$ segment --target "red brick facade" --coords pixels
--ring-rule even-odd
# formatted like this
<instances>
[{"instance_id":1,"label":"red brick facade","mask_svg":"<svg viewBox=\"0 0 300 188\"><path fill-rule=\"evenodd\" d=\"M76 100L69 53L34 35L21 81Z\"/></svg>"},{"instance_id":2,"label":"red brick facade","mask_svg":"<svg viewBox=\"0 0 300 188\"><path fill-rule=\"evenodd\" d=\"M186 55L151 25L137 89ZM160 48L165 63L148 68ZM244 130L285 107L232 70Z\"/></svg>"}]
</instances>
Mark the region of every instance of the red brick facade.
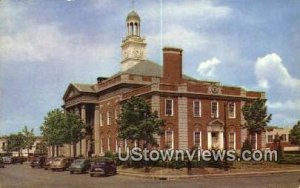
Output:
<instances>
[{"instance_id":1,"label":"red brick facade","mask_svg":"<svg viewBox=\"0 0 300 188\"><path fill-rule=\"evenodd\" d=\"M227 139L227 148L231 147L235 149L240 150L245 137L242 133L242 127L244 120L241 111L242 105L247 101L257 98L264 98L264 93L260 92L248 91L240 87L223 86L218 82L203 81L188 77L182 74L182 50L177 48L167 47L163 49L164 58L163 67L161 68L156 64L146 62L142 60L131 68L107 79L101 78L99 82L95 84L70 84L64 96L64 110L75 112L79 110L82 118L90 123L93 133L82 142L78 143L76 151L65 151L70 155L87 155L88 152L96 155L100 155L107 151L115 151L117 146L124 149L125 145L133 145L133 141L121 141L118 137L116 117L121 113L121 104L133 96L140 96L147 99L153 110L158 110L160 118L165 120L165 130L172 134L172 145L174 149L189 149L194 147L200 136L200 144L203 149L210 149L215 147L224 148L224 135ZM172 115L166 115L166 100L172 100ZM160 148L166 148L166 134L158 138ZM153 73L146 70L142 73L136 73L134 69L138 69L138 66L144 66L153 71ZM261 136L258 136L258 148L264 147L261 141ZM194 110L200 111L200 114L194 114ZM199 106L197 108L193 107L195 103ZM162 72L158 73L154 73L156 70ZM87 107L83 109L83 104ZM229 111L229 103L231 107Z\"/></svg>"}]
</instances>

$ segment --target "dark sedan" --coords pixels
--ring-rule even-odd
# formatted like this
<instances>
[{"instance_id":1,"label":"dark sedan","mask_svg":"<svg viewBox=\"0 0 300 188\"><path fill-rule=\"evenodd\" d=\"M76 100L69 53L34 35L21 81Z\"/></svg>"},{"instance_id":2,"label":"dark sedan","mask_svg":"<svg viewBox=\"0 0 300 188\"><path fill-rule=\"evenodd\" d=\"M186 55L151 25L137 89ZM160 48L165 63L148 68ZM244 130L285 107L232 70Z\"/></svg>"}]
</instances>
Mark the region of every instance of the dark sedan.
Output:
<instances>
[{"instance_id":1,"label":"dark sedan","mask_svg":"<svg viewBox=\"0 0 300 188\"><path fill-rule=\"evenodd\" d=\"M105 175L103 176L111 175L115 175L117 172L116 166L114 162L115 161L103 161L99 160L99 161L92 162L91 167L89 172L91 177L93 177L95 175Z\"/></svg>"},{"instance_id":2,"label":"dark sedan","mask_svg":"<svg viewBox=\"0 0 300 188\"><path fill-rule=\"evenodd\" d=\"M70 174L77 173L83 173L88 171L90 167L90 160L88 159L75 159L69 168Z\"/></svg>"},{"instance_id":3,"label":"dark sedan","mask_svg":"<svg viewBox=\"0 0 300 188\"><path fill-rule=\"evenodd\" d=\"M33 168L37 167L42 168L43 168L45 164L46 158L42 156L38 156L40 157L35 157L31 163L30 166Z\"/></svg>"}]
</instances>

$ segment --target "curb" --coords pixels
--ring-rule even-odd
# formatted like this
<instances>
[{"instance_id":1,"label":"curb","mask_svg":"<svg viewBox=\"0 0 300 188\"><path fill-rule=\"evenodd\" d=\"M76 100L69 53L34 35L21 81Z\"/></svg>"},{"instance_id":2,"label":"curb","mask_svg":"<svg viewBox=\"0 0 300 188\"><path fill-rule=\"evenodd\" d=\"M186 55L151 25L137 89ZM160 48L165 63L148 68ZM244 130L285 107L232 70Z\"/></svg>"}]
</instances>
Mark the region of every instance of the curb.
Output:
<instances>
[{"instance_id":1,"label":"curb","mask_svg":"<svg viewBox=\"0 0 300 188\"><path fill-rule=\"evenodd\" d=\"M222 177L242 176L251 176L266 175L282 173L287 173L300 172L300 170L296 169L292 170L278 170L274 171L254 172L245 172L227 173L211 174L191 175L162 175L150 174L148 175L133 173L121 171L119 169L118 174L119 175L131 177L142 178L146 179L163 180L168 180L187 179L207 178Z\"/></svg>"}]
</instances>

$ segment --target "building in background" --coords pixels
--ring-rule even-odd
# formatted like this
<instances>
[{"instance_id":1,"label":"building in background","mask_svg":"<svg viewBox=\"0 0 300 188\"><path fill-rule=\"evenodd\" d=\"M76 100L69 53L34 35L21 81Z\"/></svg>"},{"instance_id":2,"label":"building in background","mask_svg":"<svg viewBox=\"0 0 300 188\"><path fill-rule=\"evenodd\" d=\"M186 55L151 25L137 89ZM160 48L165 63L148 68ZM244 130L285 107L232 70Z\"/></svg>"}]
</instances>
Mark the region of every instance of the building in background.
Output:
<instances>
[{"instance_id":1,"label":"building in background","mask_svg":"<svg viewBox=\"0 0 300 188\"><path fill-rule=\"evenodd\" d=\"M29 156L27 155L32 156L36 154L41 154L43 153L39 153L38 147L39 147L38 145L42 143L42 137L38 136L36 136L35 139L35 141L31 148L29 150L25 149L22 149L20 155L21 153L21 156L26 157ZM4 136L2 137L0 137L0 154L3 155L7 155L5 154L11 155L17 157L19 156L19 152L18 151L14 151L9 153L6 151L6 148L8 144L7 142L7 138ZM45 154L44 152L43 154Z\"/></svg>"},{"instance_id":2,"label":"building in background","mask_svg":"<svg viewBox=\"0 0 300 188\"><path fill-rule=\"evenodd\" d=\"M183 50L175 47L167 47L163 48L163 66L146 59L146 45L145 38L141 37L141 20L139 16L135 11L131 11L126 18L126 35L121 44L122 59L120 63L121 67L120 71L108 78L104 77L99 77L96 84L85 84L71 83L68 87L63 97L64 103L63 107L66 111L78 114L84 122L88 124L93 132L77 143L75 148L67 144L59 148L57 152L49 155L81 156L88 156L89 154L102 155L107 151L111 151L115 152L118 147L125 148L126 146L134 144L134 141L124 140L119 140L118 136L116 119L121 112L121 104L133 96L139 96L145 98L151 105L153 111L158 111L159 117L165 120L165 134L157 137L160 149L172 148L173 149L189 149L196 146L205 149L217 148L224 149L224 136L226 136L228 141L227 146L229 148L240 150L247 136L247 130L241 127L245 122L241 110L245 102L260 98L265 98L265 92L248 91L241 87L226 86L221 84L220 82L197 80L182 73L182 63ZM265 148L265 134L256 134L255 148ZM227 134L223 135L227 126Z\"/></svg>"},{"instance_id":3,"label":"building in background","mask_svg":"<svg viewBox=\"0 0 300 188\"><path fill-rule=\"evenodd\" d=\"M267 127L266 130L266 147L271 149L275 149L274 140L275 138L279 136L282 138L280 143L283 148L284 151L300 151L300 146L295 145L291 143L291 139L290 134L291 128L270 127Z\"/></svg>"}]
</instances>

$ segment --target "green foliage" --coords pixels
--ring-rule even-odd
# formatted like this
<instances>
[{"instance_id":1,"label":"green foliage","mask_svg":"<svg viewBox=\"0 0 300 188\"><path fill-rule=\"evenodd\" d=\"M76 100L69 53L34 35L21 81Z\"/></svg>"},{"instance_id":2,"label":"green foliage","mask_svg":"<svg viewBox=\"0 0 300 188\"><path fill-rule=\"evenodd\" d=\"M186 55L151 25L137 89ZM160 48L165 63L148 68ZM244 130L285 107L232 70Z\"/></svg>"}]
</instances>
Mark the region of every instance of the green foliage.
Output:
<instances>
[{"instance_id":1,"label":"green foliage","mask_svg":"<svg viewBox=\"0 0 300 188\"><path fill-rule=\"evenodd\" d=\"M24 135L20 132L16 134L12 134L8 136L7 137L7 146L5 150L9 153L13 152L14 151L18 151L20 156L20 154L22 149L23 149L24 145Z\"/></svg>"},{"instance_id":2,"label":"green foliage","mask_svg":"<svg viewBox=\"0 0 300 188\"><path fill-rule=\"evenodd\" d=\"M43 140L39 143L37 143L35 153L38 154L46 154L48 151L47 147L47 143Z\"/></svg>"},{"instance_id":3,"label":"green foliage","mask_svg":"<svg viewBox=\"0 0 300 188\"><path fill-rule=\"evenodd\" d=\"M29 131L27 127L28 126L25 126L22 131L24 141L23 145L24 143L23 148L24 148L28 150L32 147L35 141L34 130L33 128Z\"/></svg>"},{"instance_id":4,"label":"green foliage","mask_svg":"<svg viewBox=\"0 0 300 188\"><path fill-rule=\"evenodd\" d=\"M271 114L268 115L267 112L267 108L265 104L266 101L263 99L257 99L252 102L244 104L246 105L242 108L242 110L243 114L246 121L245 125L244 125L248 130L250 134L258 133L264 131L264 129L267 125L267 124L271 119Z\"/></svg>"},{"instance_id":5,"label":"green foliage","mask_svg":"<svg viewBox=\"0 0 300 188\"><path fill-rule=\"evenodd\" d=\"M244 142L242 146L242 150L241 148L242 152L247 151L252 151L253 147L252 149L252 145L249 139L247 138Z\"/></svg>"},{"instance_id":6,"label":"green foliage","mask_svg":"<svg viewBox=\"0 0 300 188\"><path fill-rule=\"evenodd\" d=\"M300 121L298 121L297 124L295 124L290 132L290 134L292 141L293 144L300 145Z\"/></svg>"},{"instance_id":7,"label":"green foliage","mask_svg":"<svg viewBox=\"0 0 300 188\"><path fill-rule=\"evenodd\" d=\"M156 139L154 137L155 134L159 135L163 134L164 121L159 118L157 112L151 112L151 108L149 104L143 99L138 97L133 97L122 105L122 112L118 120L118 128L119 138L124 139L132 140L145 141L146 147L150 144L151 145L157 145Z\"/></svg>"},{"instance_id":8,"label":"green foliage","mask_svg":"<svg viewBox=\"0 0 300 188\"><path fill-rule=\"evenodd\" d=\"M59 109L55 109L51 111L50 111L45 118L43 124L40 128L45 140L49 145L53 145L60 146L66 143L75 143L79 141L84 135L82 131L86 126L81 120L80 117L72 113L63 113L63 111Z\"/></svg>"}]
</instances>

